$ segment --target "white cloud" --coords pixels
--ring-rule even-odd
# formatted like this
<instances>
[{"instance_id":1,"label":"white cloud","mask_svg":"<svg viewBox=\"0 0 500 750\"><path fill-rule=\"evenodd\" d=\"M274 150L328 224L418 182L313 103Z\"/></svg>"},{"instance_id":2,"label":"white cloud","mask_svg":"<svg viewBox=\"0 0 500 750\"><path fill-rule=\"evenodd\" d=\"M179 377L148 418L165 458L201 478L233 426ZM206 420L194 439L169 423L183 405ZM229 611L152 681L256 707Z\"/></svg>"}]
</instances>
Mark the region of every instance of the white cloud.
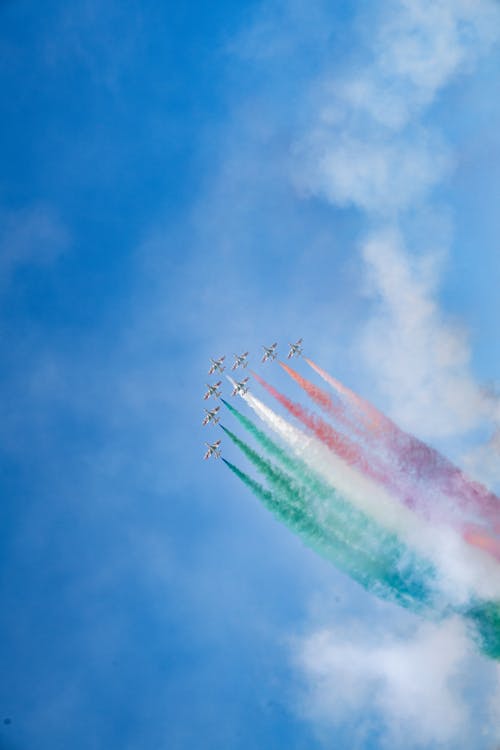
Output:
<instances>
[{"instance_id":1,"label":"white cloud","mask_svg":"<svg viewBox=\"0 0 500 750\"><path fill-rule=\"evenodd\" d=\"M341 129L339 133L323 127L315 131L297 147L293 179L298 188L310 193L319 192L330 201L341 206L354 205L368 212L390 216L422 200L430 188L442 179L449 167L449 159L445 148L434 138L424 131L412 133L411 139L389 138L377 132L368 135L352 134Z\"/></svg>"},{"instance_id":2,"label":"white cloud","mask_svg":"<svg viewBox=\"0 0 500 750\"><path fill-rule=\"evenodd\" d=\"M495 396L487 393L474 379L470 370L471 354L466 332L463 327L446 318L436 300L436 288L439 276L439 269L433 256L414 258L407 253L401 236L396 230L386 230L370 236L363 245L362 253L373 295L376 301L375 312L365 328L361 342L361 351L391 403L393 416L406 427L415 430L421 434L440 437L454 435L476 427L495 413L500 417L500 407Z\"/></svg>"},{"instance_id":3,"label":"white cloud","mask_svg":"<svg viewBox=\"0 0 500 750\"><path fill-rule=\"evenodd\" d=\"M381 26L376 43L377 68L385 79L401 81L405 88L401 95L414 106L427 106L442 87L461 69L485 51L498 36L499 9L492 0L439 0L431 4L423 0L403 0L393 4Z\"/></svg>"},{"instance_id":4,"label":"white cloud","mask_svg":"<svg viewBox=\"0 0 500 750\"><path fill-rule=\"evenodd\" d=\"M355 206L363 212L375 227L361 248L364 267L376 305L361 337L361 353L388 401L390 412L408 428L430 438L456 436L486 424L497 425L500 419L500 401L475 380L471 365L471 352L466 330L443 314L438 301L440 270L438 261L449 251L446 243L440 248L419 247L407 231L403 239L400 228L409 224L401 218L418 215L430 197L432 189L449 174L454 159L439 134L430 128L425 113L449 81L470 69L500 36L500 6L490 0L440 0L431 4L423 0L394 0L366 22L367 43L364 57L340 75L324 74L310 95L313 105L304 130L294 146L293 181L299 191L320 196L338 206ZM486 479L498 479L498 472L492 470L499 458L498 439L494 438L466 459L476 472L484 469Z\"/></svg>"},{"instance_id":5,"label":"white cloud","mask_svg":"<svg viewBox=\"0 0 500 750\"><path fill-rule=\"evenodd\" d=\"M478 660L470 654L466 629L458 617L439 624L423 623L413 634L392 638L379 631L362 632L356 628L350 630L338 628L315 631L295 643L294 659L306 685L301 700L301 712L314 721L328 734L328 727L338 727L354 721L357 727L356 737L352 736L352 747L365 747L373 726L366 719L380 723L384 746L393 750L400 748L440 747L454 749L486 746L478 736L478 719L466 695L468 677L478 666ZM484 736L489 743L495 728L495 714L499 706L492 705L482 717ZM487 688L489 696L492 683L500 687L499 676L491 665Z\"/></svg>"},{"instance_id":6,"label":"white cloud","mask_svg":"<svg viewBox=\"0 0 500 750\"><path fill-rule=\"evenodd\" d=\"M422 0L395 0L386 10L372 36L374 40L365 64L342 76L333 78L326 73L316 90L315 102L307 131L297 142L294 180L299 187L315 192L340 205L352 204L370 213L388 214L406 208L423 197L444 175L449 167L447 151L436 135L424 129L418 117L454 75L471 65L494 42L500 27L500 9L489 0L454 2L443 0L432 5Z\"/></svg>"}]
</instances>

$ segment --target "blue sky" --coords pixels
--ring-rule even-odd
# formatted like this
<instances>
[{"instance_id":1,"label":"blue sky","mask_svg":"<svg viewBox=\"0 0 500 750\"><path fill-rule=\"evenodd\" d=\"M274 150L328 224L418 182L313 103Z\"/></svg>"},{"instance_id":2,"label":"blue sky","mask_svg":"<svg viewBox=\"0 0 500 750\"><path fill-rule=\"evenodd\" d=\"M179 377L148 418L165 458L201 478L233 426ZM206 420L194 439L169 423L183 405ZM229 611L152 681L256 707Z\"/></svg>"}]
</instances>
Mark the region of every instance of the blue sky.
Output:
<instances>
[{"instance_id":1,"label":"blue sky","mask_svg":"<svg viewBox=\"0 0 500 750\"><path fill-rule=\"evenodd\" d=\"M301 337L315 360L498 488L495 431L500 423L498 321L499 152L500 108L496 95L500 54L494 35L495 5L481 0L472 18L467 3L440 3L437 19L406 18L395 0L387 10L381 4L271 3L59 2L20 2L0 3L0 142L1 476L0 747L9 750L71 748L275 748L408 747L399 729L415 719L407 705L429 714L432 682L443 686L443 720L426 724L414 747L494 747L494 719L487 709L499 677L486 661L464 652L460 631L444 631L456 648L433 672L433 656L441 638L392 606L377 603L277 524L219 463L203 462L202 398L209 356L248 348L255 357L263 342ZM374 184L348 151L353 141L366 162L397 142L399 161L379 161L392 179ZM407 24L431 65L406 70L396 44ZM380 664L380 644L406 664L409 676L396 690ZM332 644L348 643L372 672L342 664ZM426 657L429 664L421 694L407 693L413 666ZM400 263L412 316L398 298L390 273ZM328 674L318 678L315 644L321 631ZM338 684L352 685L352 702L331 694ZM354 98L354 83L372 87L377 96ZM369 248L382 237L384 250L374 258ZM348 180L339 180L348 154Z\"/></svg>"}]
</instances>

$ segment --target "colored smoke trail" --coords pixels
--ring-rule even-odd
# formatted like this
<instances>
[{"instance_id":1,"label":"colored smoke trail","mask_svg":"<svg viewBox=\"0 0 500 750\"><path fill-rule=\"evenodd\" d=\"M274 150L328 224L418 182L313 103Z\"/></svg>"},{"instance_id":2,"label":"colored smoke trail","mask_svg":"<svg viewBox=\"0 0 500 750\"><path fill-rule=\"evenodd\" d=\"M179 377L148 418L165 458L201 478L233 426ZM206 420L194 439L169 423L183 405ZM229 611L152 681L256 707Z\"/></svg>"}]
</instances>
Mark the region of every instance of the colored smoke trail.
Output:
<instances>
[{"instance_id":1,"label":"colored smoke trail","mask_svg":"<svg viewBox=\"0 0 500 750\"><path fill-rule=\"evenodd\" d=\"M242 440L227 428L221 425L221 429L224 431L243 453L263 475L269 483L273 485L274 490L282 495L286 495L289 505L300 508L306 514L309 510L305 501L304 494L300 489L298 483L293 481L283 472L266 460Z\"/></svg>"},{"instance_id":2,"label":"colored smoke trail","mask_svg":"<svg viewBox=\"0 0 500 750\"><path fill-rule=\"evenodd\" d=\"M438 579L445 598L458 604L468 602L473 596L485 599L500 598L500 583L499 566L486 554L463 543L455 533L445 529L437 530L393 498L382 488L338 459L325 445L315 438L305 433L272 410L251 393L245 393L243 398L261 420L289 446L295 455L333 487L337 488L342 496L384 528L395 533L413 550L426 559L431 559L438 569Z\"/></svg>"},{"instance_id":3,"label":"colored smoke trail","mask_svg":"<svg viewBox=\"0 0 500 750\"><path fill-rule=\"evenodd\" d=\"M479 603L464 613L466 618L472 623L475 629L472 635L485 655L493 659L500 660L500 602L494 601L492 602Z\"/></svg>"},{"instance_id":4,"label":"colored smoke trail","mask_svg":"<svg viewBox=\"0 0 500 750\"><path fill-rule=\"evenodd\" d=\"M473 524L467 524L463 530L463 537L468 543L486 551L493 557L500 562L500 542L485 532L485 528L476 526Z\"/></svg>"},{"instance_id":5,"label":"colored smoke trail","mask_svg":"<svg viewBox=\"0 0 500 750\"><path fill-rule=\"evenodd\" d=\"M279 493L269 490L223 457L222 460L235 475L250 489L269 511L301 537L306 544L330 559L334 559L336 563L341 561L341 553L337 557L333 549L329 549L326 535L319 525L314 523L297 504L290 505Z\"/></svg>"},{"instance_id":6,"label":"colored smoke trail","mask_svg":"<svg viewBox=\"0 0 500 750\"><path fill-rule=\"evenodd\" d=\"M308 358L304 356L304 359L310 367L316 371L321 377L357 409L357 415L364 423L367 428L376 431L383 430L385 422L388 421L383 413L378 411L375 407L342 384L341 382L334 378Z\"/></svg>"},{"instance_id":7,"label":"colored smoke trail","mask_svg":"<svg viewBox=\"0 0 500 750\"><path fill-rule=\"evenodd\" d=\"M333 490L332 486L323 480L320 475L309 468L306 462L297 457L292 457L289 452L282 448L276 443L264 432L257 427L254 422L240 412L234 407L223 399L220 399L240 423L256 440L269 455L275 458L289 471L304 484L314 493L314 497L318 500L331 497Z\"/></svg>"},{"instance_id":8,"label":"colored smoke trail","mask_svg":"<svg viewBox=\"0 0 500 750\"><path fill-rule=\"evenodd\" d=\"M415 611L420 611L412 600L405 596L401 597L390 575L385 577L374 574L371 560L367 562L359 551L350 549L341 541L336 540L325 533L322 527L304 513L304 509L298 503L288 504L286 497L277 492L269 491L230 462L223 458L222 460L235 475L248 487L267 509L299 536L305 544L333 563L368 590L381 598L396 601ZM479 602L460 613L472 624L472 636L484 654L494 659L500 659L500 604L496 602ZM430 616L431 612L424 610L420 612ZM441 611L438 616L445 614Z\"/></svg>"},{"instance_id":9,"label":"colored smoke trail","mask_svg":"<svg viewBox=\"0 0 500 750\"><path fill-rule=\"evenodd\" d=\"M452 499L454 504L469 512L478 513L493 526L496 533L500 533L500 498L481 484L467 477L460 469L438 451L409 433L402 430L391 420L367 401L348 389L310 360L306 359L307 363L327 382L340 393L345 396L362 411L371 424L376 424L380 436L390 451L395 467L401 473L424 483L432 482L434 487ZM377 440L376 436L372 433L371 440Z\"/></svg>"},{"instance_id":10,"label":"colored smoke trail","mask_svg":"<svg viewBox=\"0 0 500 750\"><path fill-rule=\"evenodd\" d=\"M327 392L317 386L302 376L287 364L279 361L279 364L295 382L297 382L316 404L318 404L325 412L339 421L359 435L363 437L365 433L348 412L341 400L334 401Z\"/></svg>"},{"instance_id":11,"label":"colored smoke trail","mask_svg":"<svg viewBox=\"0 0 500 750\"><path fill-rule=\"evenodd\" d=\"M266 451L270 455L279 460L282 465L298 477L302 481L309 484L319 496L330 494L330 488L317 477L308 470L306 465L298 459L291 457L289 453L272 440L250 420L224 399L220 399L230 412L240 423L257 441Z\"/></svg>"},{"instance_id":12,"label":"colored smoke trail","mask_svg":"<svg viewBox=\"0 0 500 750\"><path fill-rule=\"evenodd\" d=\"M274 469L226 428L225 431L271 483L273 490L268 490L225 459L225 462L233 471L264 503L269 510L300 536L302 540L371 592L381 598L397 603L414 612L434 616L433 611L430 607L434 602L434 591L423 579L407 569L403 572L394 563L394 559L379 557L374 559L363 547L362 543L358 546L354 545L352 537L357 535L350 529L351 540L347 540L343 535L319 522L309 513L307 501L300 488Z\"/></svg>"},{"instance_id":13,"label":"colored smoke trail","mask_svg":"<svg viewBox=\"0 0 500 750\"><path fill-rule=\"evenodd\" d=\"M433 493L432 501L429 501L429 487L427 483L425 487L407 480L408 472L403 470L398 466L391 466L391 455L387 456L389 461L384 468L376 457L372 455L371 460L365 453L364 458L364 466L370 460L372 466L377 465L379 477L383 477L382 484L392 490L403 503L425 517L450 523L459 530L463 537L468 543L479 547L500 561L500 540L496 540L487 534L487 530L475 527L473 532L468 531L464 526L464 518L456 518L456 513L449 508L449 499ZM294 381L325 411L335 417L339 412L338 406L332 402L328 394L287 365L280 362L281 366ZM342 420L348 423L349 419Z\"/></svg>"},{"instance_id":14,"label":"colored smoke trail","mask_svg":"<svg viewBox=\"0 0 500 750\"><path fill-rule=\"evenodd\" d=\"M309 492L307 503L316 513L323 523L329 521L334 523L335 532L342 526L345 534L350 530L355 532L357 543L377 556L392 555L391 566L401 569L403 557L407 566L411 564L414 571L427 569L427 577L434 577L434 571L430 570L429 565L421 560L413 560L413 553L408 549L403 550L400 540L375 522L370 516L359 510L339 494L336 488L326 482L303 461L292 457L273 441L248 418L222 399L228 409L269 454L277 458L290 472L296 476ZM230 433L228 433L260 470L261 466L255 462L255 457L247 452L248 446L243 448L240 440Z\"/></svg>"},{"instance_id":15,"label":"colored smoke trail","mask_svg":"<svg viewBox=\"0 0 500 750\"><path fill-rule=\"evenodd\" d=\"M354 443L342 435L317 415L312 414L298 403L294 402L278 391L257 374L252 373L256 380L280 403L294 416L316 435L327 447L348 464L359 469L368 476L382 483L387 483L387 477L383 472L374 469L366 460L360 448Z\"/></svg>"},{"instance_id":16,"label":"colored smoke trail","mask_svg":"<svg viewBox=\"0 0 500 750\"><path fill-rule=\"evenodd\" d=\"M454 534L443 528L436 530L398 502L371 480L340 459L315 437L306 434L270 409L252 394L246 393L241 396L261 419L289 445L296 456L352 502L356 508L364 510L386 528L399 534L412 551L433 562L437 569L436 587L439 592L436 602L437 614L442 615L448 611L460 614L470 623L472 635L485 655L497 658L500 651L500 631L498 626L500 590L499 565L478 549L470 548ZM310 542L306 542L347 572L341 561L333 559L331 552ZM318 524L326 526L325 517L317 514ZM379 592L380 597L391 598L386 593ZM356 574L349 571L354 579Z\"/></svg>"},{"instance_id":17,"label":"colored smoke trail","mask_svg":"<svg viewBox=\"0 0 500 750\"><path fill-rule=\"evenodd\" d=\"M414 507L414 498L409 487L403 485L389 465L384 466L375 454L368 455L364 449L356 444L351 442L346 436L342 436L344 441L353 448L353 452L357 449L360 460L353 463L388 488L396 491L408 507ZM338 417L339 409L332 401L327 393L284 363L278 362L287 373L307 394L312 400L331 416ZM342 420L350 427L354 426L345 416ZM365 471L367 466L372 467L372 471ZM318 418L308 416L316 420Z\"/></svg>"}]
</instances>

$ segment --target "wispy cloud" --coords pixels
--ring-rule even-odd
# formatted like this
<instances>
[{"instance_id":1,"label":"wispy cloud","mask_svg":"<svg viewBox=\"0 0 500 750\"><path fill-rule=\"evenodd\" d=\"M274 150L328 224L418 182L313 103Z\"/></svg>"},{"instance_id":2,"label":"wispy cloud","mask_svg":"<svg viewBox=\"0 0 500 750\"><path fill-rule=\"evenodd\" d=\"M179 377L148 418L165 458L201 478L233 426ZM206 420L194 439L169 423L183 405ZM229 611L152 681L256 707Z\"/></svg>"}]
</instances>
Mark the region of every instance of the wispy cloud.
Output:
<instances>
[{"instance_id":1,"label":"wispy cloud","mask_svg":"<svg viewBox=\"0 0 500 750\"><path fill-rule=\"evenodd\" d=\"M463 325L450 319L439 306L436 293L440 271L436 255L414 256L407 252L402 234L393 227L372 234L363 245L362 254L371 292L375 301L374 314L365 327L360 344L363 356L370 364L392 406L392 411L403 424L421 434L435 437L452 436L474 428L490 418L500 418L500 405L496 396L491 394L474 379L470 368L471 354L467 333Z\"/></svg>"},{"instance_id":2,"label":"wispy cloud","mask_svg":"<svg viewBox=\"0 0 500 750\"><path fill-rule=\"evenodd\" d=\"M500 419L500 401L475 380L471 366L471 350L465 327L451 320L439 306L438 293L443 258L449 249L446 239L437 249L434 240L414 238L406 217L424 211L433 189L453 167L453 154L440 133L429 124L428 110L443 88L459 75L465 74L499 37L500 8L490 0L454 2L443 0L430 6L420 0L393 1L378 17L362 62L340 76L331 77L326 73L315 91L313 112L306 130L296 143L293 179L298 188L340 206L352 205L363 211L371 228L361 248L369 294L373 300L372 314L360 339L360 352L389 403L393 415L407 427L429 437L454 436ZM493 440L472 456L468 463L476 469L490 463L497 441Z\"/></svg>"}]
</instances>

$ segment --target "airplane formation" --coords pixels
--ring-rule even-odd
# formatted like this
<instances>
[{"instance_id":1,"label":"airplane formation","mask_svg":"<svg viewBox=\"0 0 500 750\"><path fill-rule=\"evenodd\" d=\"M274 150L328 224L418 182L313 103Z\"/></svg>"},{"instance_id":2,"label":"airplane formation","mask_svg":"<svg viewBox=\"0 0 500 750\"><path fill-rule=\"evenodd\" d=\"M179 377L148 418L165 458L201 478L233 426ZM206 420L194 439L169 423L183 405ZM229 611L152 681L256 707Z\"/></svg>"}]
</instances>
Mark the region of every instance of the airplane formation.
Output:
<instances>
[{"instance_id":1,"label":"airplane formation","mask_svg":"<svg viewBox=\"0 0 500 750\"><path fill-rule=\"evenodd\" d=\"M219 423L220 418L219 414L220 406L217 406L212 409L205 409L205 415L202 424L204 426L210 423L215 424ZM221 454L220 446L222 441L220 439L213 443L206 443L207 449L204 455L204 460L211 457L220 458ZM210 358L211 363L208 374L221 373L225 370L225 354L217 359ZM207 390L203 397L205 401L211 397L220 398L221 394L220 388L222 381L220 380L213 384L206 384ZM240 355L234 353L234 362L230 370L234 371L240 367L245 369L248 364L248 358L249 352L247 351ZM232 396L240 395L243 396L248 390L248 384L249 378L245 377L239 382L233 382ZM262 346L264 352L261 361L262 363L276 359L277 355L277 341L268 347ZM288 359L302 355L302 337L294 343L289 344Z\"/></svg>"}]
</instances>

